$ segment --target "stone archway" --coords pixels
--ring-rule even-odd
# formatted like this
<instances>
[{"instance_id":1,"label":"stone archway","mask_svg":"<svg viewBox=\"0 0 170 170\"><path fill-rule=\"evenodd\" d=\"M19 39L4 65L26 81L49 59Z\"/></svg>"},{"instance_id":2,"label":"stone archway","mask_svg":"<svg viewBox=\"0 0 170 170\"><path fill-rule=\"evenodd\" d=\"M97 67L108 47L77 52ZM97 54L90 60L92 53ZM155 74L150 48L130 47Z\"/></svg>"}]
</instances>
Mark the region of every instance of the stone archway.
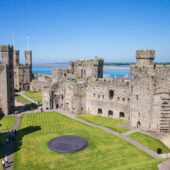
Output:
<instances>
[{"instance_id":1,"label":"stone archway","mask_svg":"<svg viewBox=\"0 0 170 170\"><path fill-rule=\"evenodd\" d=\"M120 112L119 114L119 118L124 118L125 117L125 113L124 112Z\"/></svg>"}]
</instances>

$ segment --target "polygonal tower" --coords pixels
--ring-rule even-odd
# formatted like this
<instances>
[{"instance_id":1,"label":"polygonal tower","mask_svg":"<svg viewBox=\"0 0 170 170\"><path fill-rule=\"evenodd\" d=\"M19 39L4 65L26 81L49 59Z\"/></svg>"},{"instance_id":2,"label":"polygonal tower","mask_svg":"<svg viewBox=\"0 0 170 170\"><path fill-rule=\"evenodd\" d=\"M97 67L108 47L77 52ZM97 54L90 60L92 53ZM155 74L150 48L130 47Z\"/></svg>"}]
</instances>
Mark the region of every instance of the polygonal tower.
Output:
<instances>
[{"instance_id":1,"label":"polygonal tower","mask_svg":"<svg viewBox=\"0 0 170 170\"><path fill-rule=\"evenodd\" d=\"M136 64L139 65L153 65L155 56L155 51L153 50L145 50L147 51L143 50L137 50L136 53Z\"/></svg>"},{"instance_id":2,"label":"polygonal tower","mask_svg":"<svg viewBox=\"0 0 170 170\"><path fill-rule=\"evenodd\" d=\"M154 71L154 63L155 51L153 50L137 50L136 53L136 64L130 66L131 72L131 77L130 75L131 83L131 89L130 87L131 93L130 109L131 115L131 126L134 127L138 127L150 130L154 128L152 122L153 118L152 109L152 97L154 93L154 88L155 90L154 83L155 79L153 78L155 74Z\"/></svg>"}]
</instances>

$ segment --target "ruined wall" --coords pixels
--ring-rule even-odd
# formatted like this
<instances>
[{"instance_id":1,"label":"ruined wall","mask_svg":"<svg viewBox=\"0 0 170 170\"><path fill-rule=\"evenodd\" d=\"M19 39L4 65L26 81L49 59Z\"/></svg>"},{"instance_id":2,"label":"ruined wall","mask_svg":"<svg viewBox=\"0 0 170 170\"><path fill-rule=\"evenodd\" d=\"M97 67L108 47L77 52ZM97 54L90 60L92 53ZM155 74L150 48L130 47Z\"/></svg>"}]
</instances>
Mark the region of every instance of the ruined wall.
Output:
<instances>
[{"instance_id":1,"label":"ruined wall","mask_svg":"<svg viewBox=\"0 0 170 170\"><path fill-rule=\"evenodd\" d=\"M88 113L110 117L116 118L129 119L130 117L129 108L130 99L129 80L115 79L111 79L107 80L103 79L93 79L88 82L87 92L86 107L86 112Z\"/></svg>"},{"instance_id":2,"label":"ruined wall","mask_svg":"<svg viewBox=\"0 0 170 170\"><path fill-rule=\"evenodd\" d=\"M36 80L32 80L30 84L30 91L35 91L42 92L43 87L46 86L50 86L51 82L52 81L44 81Z\"/></svg>"}]
</instances>

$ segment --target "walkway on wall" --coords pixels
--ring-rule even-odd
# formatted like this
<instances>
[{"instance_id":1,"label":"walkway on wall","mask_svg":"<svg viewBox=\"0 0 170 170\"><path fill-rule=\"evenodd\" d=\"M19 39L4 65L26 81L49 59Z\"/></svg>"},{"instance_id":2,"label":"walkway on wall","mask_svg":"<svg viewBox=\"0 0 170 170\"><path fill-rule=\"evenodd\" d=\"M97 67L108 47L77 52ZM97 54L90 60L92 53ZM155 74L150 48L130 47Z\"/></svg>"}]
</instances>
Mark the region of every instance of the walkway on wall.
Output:
<instances>
[{"instance_id":1,"label":"walkway on wall","mask_svg":"<svg viewBox=\"0 0 170 170\"><path fill-rule=\"evenodd\" d=\"M13 165L14 151L14 141L12 141L8 144L7 144L2 148L4 152L4 156L5 154L8 158L8 163L9 161L7 168L6 166L5 170L13 170ZM15 129L18 130L20 123L21 118L18 118L18 116L14 124L12 129L11 130L13 129L14 131Z\"/></svg>"}]
</instances>

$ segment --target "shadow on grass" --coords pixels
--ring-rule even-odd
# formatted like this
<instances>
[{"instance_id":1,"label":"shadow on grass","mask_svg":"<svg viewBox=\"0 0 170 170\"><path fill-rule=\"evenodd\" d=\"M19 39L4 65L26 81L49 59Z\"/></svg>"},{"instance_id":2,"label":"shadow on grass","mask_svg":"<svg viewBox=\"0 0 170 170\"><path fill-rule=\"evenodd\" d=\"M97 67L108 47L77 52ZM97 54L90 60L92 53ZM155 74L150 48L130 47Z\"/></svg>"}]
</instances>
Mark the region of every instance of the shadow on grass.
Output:
<instances>
[{"instance_id":1,"label":"shadow on grass","mask_svg":"<svg viewBox=\"0 0 170 170\"><path fill-rule=\"evenodd\" d=\"M22 146L22 141L23 137L31 133L41 130L41 127L39 126L30 126L26 127L17 131L17 134L15 138L15 141L10 141L10 143L9 144L5 144L5 140L8 136L8 132L4 133L0 133L0 149L3 150L4 154L0 154L0 159L3 158L4 155L6 155L8 156L20 150Z\"/></svg>"}]
</instances>

